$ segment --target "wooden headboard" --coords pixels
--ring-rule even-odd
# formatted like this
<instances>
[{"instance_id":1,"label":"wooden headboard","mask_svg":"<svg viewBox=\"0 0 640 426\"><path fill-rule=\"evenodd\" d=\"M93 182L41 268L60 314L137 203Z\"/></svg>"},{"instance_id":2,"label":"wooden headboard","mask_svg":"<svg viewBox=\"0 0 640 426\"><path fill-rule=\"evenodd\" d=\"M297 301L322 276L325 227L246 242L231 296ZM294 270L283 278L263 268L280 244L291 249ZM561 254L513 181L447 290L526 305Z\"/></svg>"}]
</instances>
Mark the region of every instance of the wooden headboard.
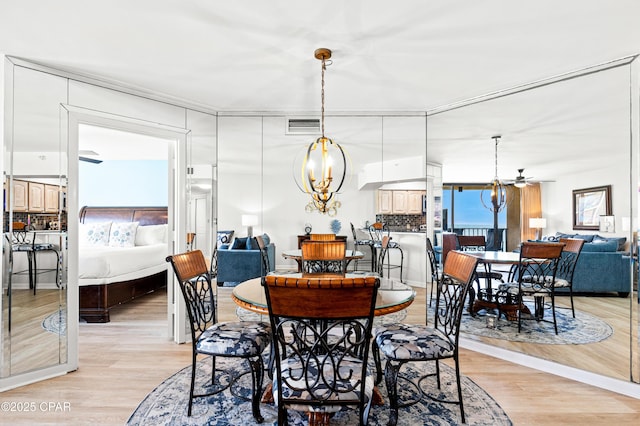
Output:
<instances>
[{"instance_id":1,"label":"wooden headboard","mask_svg":"<svg viewBox=\"0 0 640 426\"><path fill-rule=\"evenodd\" d=\"M98 207L84 206L80 209L79 216L80 223L105 222L109 221L114 222L138 222L143 226L147 225L168 224L168 207Z\"/></svg>"}]
</instances>

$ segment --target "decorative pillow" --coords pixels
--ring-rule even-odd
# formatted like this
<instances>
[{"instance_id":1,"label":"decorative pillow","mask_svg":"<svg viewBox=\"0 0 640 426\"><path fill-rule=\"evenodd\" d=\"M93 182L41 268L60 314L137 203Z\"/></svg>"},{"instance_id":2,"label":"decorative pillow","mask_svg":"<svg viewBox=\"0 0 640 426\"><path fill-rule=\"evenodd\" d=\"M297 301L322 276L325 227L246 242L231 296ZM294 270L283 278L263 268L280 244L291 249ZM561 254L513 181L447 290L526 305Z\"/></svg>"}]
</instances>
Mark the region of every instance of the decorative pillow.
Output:
<instances>
[{"instance_id":1,"label":"decorative pillow","mask_svg":"<svg viewBox=\"0 0 640 426\"><path fill-rule=\"evenodd\" d=\"M268 246L270 243L270 238L265 232L262 237L264 242L265 246Z\"/></svg>"},{"instance_id":2,"label":"decorative pillow","mask_svg":"<svg viewBox=\"0 0 640 426\"><path fill-rule=\"evenodd\" d=\"M576 234L569 238L580 239L586 240L584 241L586 242L592 242L595 236L596 235L588 234Z\"/></svg>"},{"instance_id":3,"label":"decorative pillow","mask_svg":"<svg viewBox=\"0 0 640 426\"><path fill-rule=\"evenodd\" d=\"M110 229L113 223L109 222L96 222L87 224L83 223L79 223L79 241L80 245L99 246L107 246L109 243Z\"/></svg>"},{"instance_id":4,"label":"decorative pillow","mask_svg":"<svg viewBox=\"0 0 640 426\"><path fill-rule=\"evenodd\" d=\"M226 230L221 231L217 231L217 246L219 249L222 244L228 244L230 243L234 233L234 230Z\"/></svg>"},{"instance_id":5,"label":"decorative pillow","mask_svg":"<svg viewBox=\"0 0 640 426\"><path fill-rule=\"evenodd\" d=\"M138 246L152 245L156 244L167 243L168 224L161 224L159 225L154 225L138 226L136 230L135 239L135 245Z\"/></svg>"},{"instance_id":6,"label":"decorative pillow","mask_svg":"<svg viewBox=\"0 0 640 426\"><path fill-rule=\"evenodd\" d=\"M247 243L246 245L247 238L235 238L231 247L231 249L246 249Z\"/></svg>"},{"instance_id":7,"label":"decorative pillow","mask_svg":"<svg viewBox=\"0 0 640 426\"><path fill-rule=\"evenodd\" d=\"M248 237L246 241L246 249L249 250L259 250L259 247L256 238L252 237Z\"/></svg>"},{"instance_id":8,"label":"decorative pillow","mask_svg":"<svg viewBox=\"0 0 640 426\"><path fill-rule=\"evenodd\" d=\"M121 223L113 223L111 226L109 240L109 247L134 247L135 243L136 236L136 232L139 222L123 222Z\"/></svg>"}]
</instances>

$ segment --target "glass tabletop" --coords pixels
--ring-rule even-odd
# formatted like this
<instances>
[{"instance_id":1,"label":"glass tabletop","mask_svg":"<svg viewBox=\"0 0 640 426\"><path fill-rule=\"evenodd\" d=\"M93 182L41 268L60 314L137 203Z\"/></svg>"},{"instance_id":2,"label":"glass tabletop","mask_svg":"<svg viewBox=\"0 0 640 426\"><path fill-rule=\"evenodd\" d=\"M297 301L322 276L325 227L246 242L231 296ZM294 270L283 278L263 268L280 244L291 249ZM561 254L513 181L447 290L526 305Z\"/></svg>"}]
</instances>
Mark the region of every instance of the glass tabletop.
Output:
<instances>
[{"instance_id":1,"label":"glass tabletop","mask_svg":"<svg viewBox=\"0 0 640 426\"><path fill-rule=\"evenodd\" d=\"M415 290L411 287L394 279L385 278L381 278L376 302L375 315L385 315L405 308L411 304L415 297ZM268 312L266 297L261 284L261 278L255 278L243 282L236 286L232 292L232 299L240 306L251 311L262 314L267 314ZM302 274L294 271L276 271L269 274L271 275L284 276L294 278L302 278ZM369 272L361 272L357 273L346 273L345 278L353 278L369 276L377 276L377 274Z\"/></svg>"}]
</instances>

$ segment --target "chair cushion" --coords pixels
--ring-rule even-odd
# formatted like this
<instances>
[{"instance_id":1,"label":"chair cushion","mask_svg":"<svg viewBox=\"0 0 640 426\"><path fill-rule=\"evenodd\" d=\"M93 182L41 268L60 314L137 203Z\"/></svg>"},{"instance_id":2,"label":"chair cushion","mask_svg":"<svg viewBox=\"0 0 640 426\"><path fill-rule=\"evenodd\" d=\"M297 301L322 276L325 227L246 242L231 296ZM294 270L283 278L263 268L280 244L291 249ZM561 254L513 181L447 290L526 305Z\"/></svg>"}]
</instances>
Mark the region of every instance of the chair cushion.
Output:
<instances>
[{"instance_id":1,"label":"chair cushion","mask_svg":"<svg viewBox=\"0 0 640 426\"><path fill-rule=\"evenodd\" d=\"M536 284L535 289L531 283L523 282L522 285L522 294L529 296L543 296L541 297L547 296L551 294L551 289L546 287L541 287ZM519 283L508 283L499 286L499 291L505 291L511 295L518 295L520 290L518 284Z\"/></svg>"},{"instance_id":2,"label":"chair cushion","mask_svg":"<svg viewBox=\"0 0 640 426\"><path fill-rule=\"evenodd\" d=\"M326 400L325 405L315 407L302 404L289 404L288 408L299 411L326 412L336 412L341 410L344 406L336 405L330 405L330 401L343 400L360 400L359 383L360 375L353 373L361 371L362 361L356 358L344 358L340 364L340 371L336 388L345 390L344 393L331 393L322 380L317 380L318 373L317 368L310 368L307 373L308 381L317 383L315 399L306 389L302 364L297 358L287 358L281 362L283 384L282 393L284 398L293 398L305 400ZM365 403L371 399L374 386L374 378L371 369L367 367L365 386ZM279 395L278 389L280 385L274 370L273 390L274 400L277 407ZM333 377L333 364L329 362L323 364L324 377Z\"/></svg>"},{"instance_id":3,"label":"chair cushion","mask_svg":"<svg viewBox=\"0 0 640 426\"><path fill-rule=\"evenodd\" d=\"M51 243L35 243L33 249L37 251L55 250L57 248Z\"/></svg>"},{"instance_id":4,"label":"chair cushion","mask_svg":"<svg viewBox=\"0 0 640 426\"><path fill-rule=\"evenodd\" d=\"M403 324L393 324L388 326L378 327L376 338L376 343L384 355L388 358L398 360L425 360L452 357L455 349L454 345L445 334L441 330L423 325Z\"/></svg>"},{"instance_id":5,"label":"chair cushion","mask_svg":"<svg viewBox=\"0 0 640 426\"><path fill-rule=\"evenodd\" d=\"M196 348L197 352L207 354L216 355L247 357L260 355L264 350L270 341L270 328L268 324L260 322L250 321L241 321L239 322L222 322L213 325L203 332L196 343Z\"/></svg>"}]
</instances>

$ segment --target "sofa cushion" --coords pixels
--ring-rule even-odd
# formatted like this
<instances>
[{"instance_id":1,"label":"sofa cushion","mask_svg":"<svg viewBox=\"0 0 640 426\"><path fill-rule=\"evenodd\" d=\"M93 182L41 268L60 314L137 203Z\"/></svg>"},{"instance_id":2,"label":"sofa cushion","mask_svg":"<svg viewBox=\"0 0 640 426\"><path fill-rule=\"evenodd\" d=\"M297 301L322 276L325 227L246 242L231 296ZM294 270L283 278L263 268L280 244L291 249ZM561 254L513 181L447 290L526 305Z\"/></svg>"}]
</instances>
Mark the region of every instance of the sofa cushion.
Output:
<instances>
[{"instance_id":1,"label":"sofa cushion","mask_svg":"<svg viewBox=\"0 0 640 426\"><path fill-rule=\"evenodd\" d=\"M584 244L582 251L585 252L614 252L618 251L618 245L617 241L614 240L610 241Z\"/></svg>"}]
</instances>

